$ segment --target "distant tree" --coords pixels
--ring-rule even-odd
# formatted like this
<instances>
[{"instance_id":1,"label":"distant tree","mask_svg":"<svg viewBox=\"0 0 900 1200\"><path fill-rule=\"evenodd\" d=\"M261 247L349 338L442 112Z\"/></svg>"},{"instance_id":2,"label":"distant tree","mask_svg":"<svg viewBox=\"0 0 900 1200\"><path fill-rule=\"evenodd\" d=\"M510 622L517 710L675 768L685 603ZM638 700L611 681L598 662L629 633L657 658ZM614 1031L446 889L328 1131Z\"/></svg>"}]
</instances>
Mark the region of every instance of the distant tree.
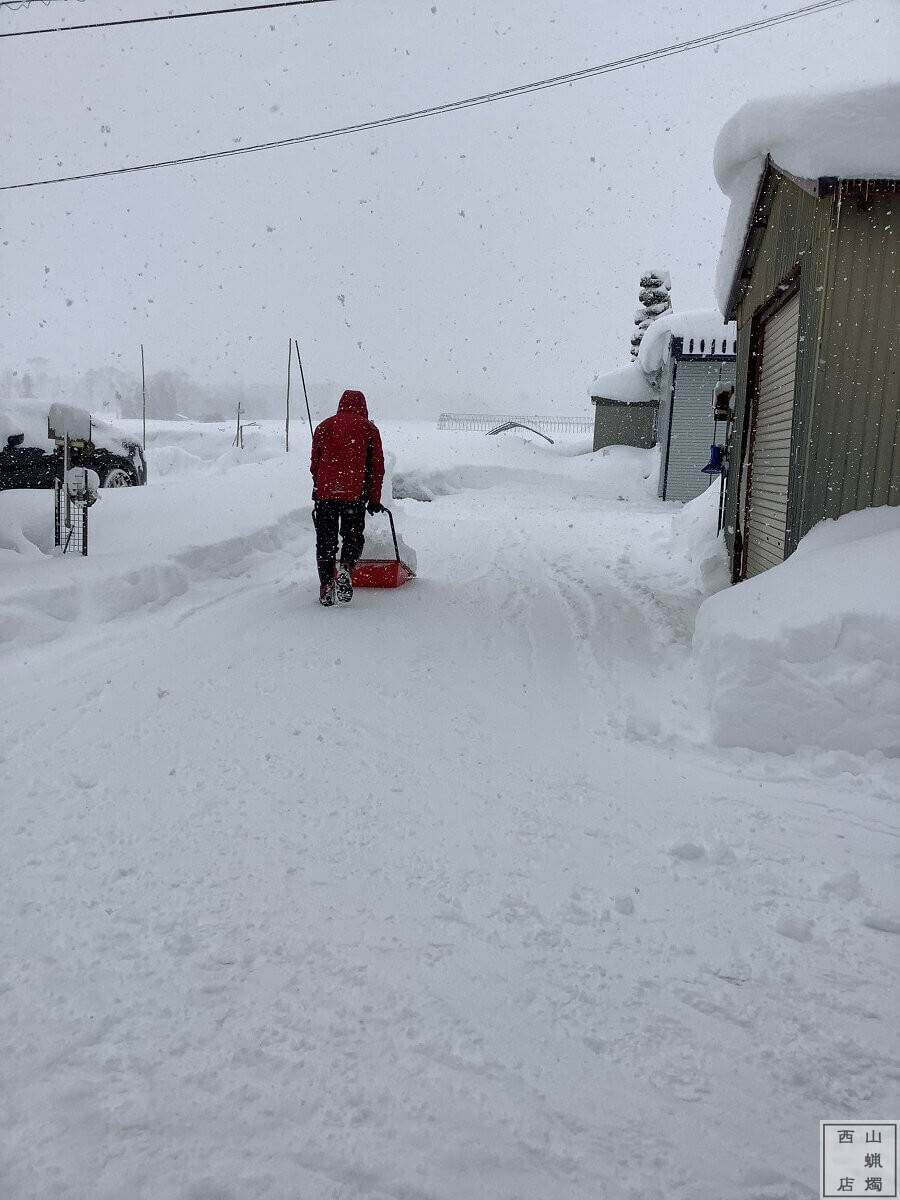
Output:
<instances>
[{"instance_id":1,"label":"distant tree","mask_svg":"<svg viewBox=\"0 0 900 1200\"><path fill-rule=\"evenodd\" d=\"M670 296L671 280L668 271L647 270L641 275L639 297L641 307L636 310L634 320L636 328L631 338L631 356L637 358L641 341L650 324L672 308Z\"/></svg>"},{"instance_id":2,"label":"distant tree","mask_svg":"<svg viewBox=\"0 0 900 1200\"><path fill-rule=\"evenodd\" d=\"M154 373L147 379L148 415L159 420L176 420L179 415L179 391L184 375L178 371L161 370Z\"/></svg>"},{"instance_id":3,"label":"distant tree","mask_svg":"<svg viewBox=\"0 0 900 1200\"><path fill-rule=\"evenodd\" d=\"M22 375L20 387L21 395L24 398L30 399L34 397L34 393L33 382L30 374L26 372Z\"/></svg>"},{"instance_id":4,"label":"distant tree","mask_svg":"<svg viewBox=\"0 0 900 1200\"><path fill-rule=\"evenodd\" d=\"M140 385L135 376L113 365L97 368L91 368L84 372L78 382L70 388L69 395L75 402L95 414L107 417L140 417Z\"/></svg>"}]
</instances>

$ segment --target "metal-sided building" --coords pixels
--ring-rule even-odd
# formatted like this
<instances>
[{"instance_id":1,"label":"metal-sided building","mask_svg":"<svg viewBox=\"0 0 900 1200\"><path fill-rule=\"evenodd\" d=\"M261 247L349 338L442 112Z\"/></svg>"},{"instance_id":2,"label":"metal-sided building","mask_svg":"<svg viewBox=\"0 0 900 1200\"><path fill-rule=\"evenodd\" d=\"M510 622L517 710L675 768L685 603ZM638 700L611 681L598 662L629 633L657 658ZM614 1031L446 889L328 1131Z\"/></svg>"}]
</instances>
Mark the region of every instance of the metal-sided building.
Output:
<instances>
[{"instance_id":1,"label":"metal-sided building","mask_svg":"<svg viewBox=\"0 0 900 1200\"><path fill-rule=\"evenodd\" d=\"M660 465L658 494L663 500L688 501L700 495L712 482L713 476L701 472L710 457L710 449L722 427L716 429L713 413L713 394L717 384L735 382L735 343L733 330L726 331L723 326L719 335L710 337L699 330L694 334L671 335L661 376L658 424L658 439L660 446Z\"/></svg>"},{"instance_id":2,"label":"metal-sided building","mask_svg":"<svg viewBox=\"0 0 900 1200\"><path fill-rule=\"evenodd\" d=\"M791 555L801 538L819 521L868 507L900 504L900 178L900 87L848 96L846 128L831 121L844 143L831 146L824 122L809 120L809 133L803 145L807 108L783 114L791 135L779 152L793 166L795 157L807 165L850 163L853 176L797 174L766 156L736 260L719 284L724 313L738 325L736 396L728 458L725 528L734 581L757 575ZM861 178L865 154L872 154L876 169ZM814 135L827 139L818 158ZM759 120L772 137L772 121Z\"/></svg>"},{"instance_id":3,"label":"metal-sided building","mask_svg":"<svg viewBox=\"0 0 900 1200\"><path fill-rule=\"evenodd\" d=\"M596 378L592 387L591 401L595 409L593 451L611 445L624 445L650 449L656 442L656 422L658 398L638 364L632 364Z\"/></svg>"}]
</instances>

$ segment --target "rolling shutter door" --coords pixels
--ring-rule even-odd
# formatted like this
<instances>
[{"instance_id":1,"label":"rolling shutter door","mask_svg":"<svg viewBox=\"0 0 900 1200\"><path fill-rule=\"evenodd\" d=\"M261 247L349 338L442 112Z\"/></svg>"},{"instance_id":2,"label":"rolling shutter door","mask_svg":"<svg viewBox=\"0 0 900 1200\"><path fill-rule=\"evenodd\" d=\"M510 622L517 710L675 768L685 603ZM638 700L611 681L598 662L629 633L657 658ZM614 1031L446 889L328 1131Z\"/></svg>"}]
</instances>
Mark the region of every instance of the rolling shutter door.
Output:
<instances>
[{"instance_id":1,"label":"rolling shutter door","mask_svg":"<svg viewBox=\"0 0 900 1200\"><path fill-rule=\"evenodd\" d=\"M799 293L765 323L763 329L758 402L750 464L746 575L748 579L784 561L786 531L799 317Z\"/></svg>"}]
</instances>

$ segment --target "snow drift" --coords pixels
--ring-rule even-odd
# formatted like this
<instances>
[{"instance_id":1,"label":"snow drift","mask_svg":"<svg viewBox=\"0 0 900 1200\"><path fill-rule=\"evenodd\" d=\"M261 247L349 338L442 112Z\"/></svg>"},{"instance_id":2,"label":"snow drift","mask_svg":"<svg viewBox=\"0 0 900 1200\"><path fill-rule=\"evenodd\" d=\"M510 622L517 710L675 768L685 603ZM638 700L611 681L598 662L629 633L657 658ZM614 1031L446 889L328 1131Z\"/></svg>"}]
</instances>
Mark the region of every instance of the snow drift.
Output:
<instances>
[{"instance_id":1,"label":"snow drift","mask_svg":"<svg viewBox=\"0 0 900 1200\"><path fill-rule=\"evenodd\" d=\"M698 611L694 643L699 665L710 690L713 740L718 744L786 754L800 747L839 749L863 755L876 750L890 756L900 756L900 518L900 508L884 507L821 522L802 540L796 552L782 564L760 576L708 599Z\"/></svg>"}]
</instances>

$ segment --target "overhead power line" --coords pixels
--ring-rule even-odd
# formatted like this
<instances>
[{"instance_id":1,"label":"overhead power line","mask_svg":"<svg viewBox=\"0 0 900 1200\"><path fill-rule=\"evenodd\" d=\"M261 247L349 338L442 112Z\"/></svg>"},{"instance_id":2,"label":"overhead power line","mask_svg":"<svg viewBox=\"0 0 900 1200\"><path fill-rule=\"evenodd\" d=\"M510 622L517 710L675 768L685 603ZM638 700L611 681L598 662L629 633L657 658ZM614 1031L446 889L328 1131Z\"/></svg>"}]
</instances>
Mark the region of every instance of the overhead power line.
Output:
<instances>
[{"instance_id":1,"label":"overhead power line","mask_svg":"<svg viewBox=\"0 0 900 1200\"><path fill-rule=\"evenodd\" d=\"M572 72L517 86L409 112L317 132L257 144L154 162L14 184L0 185L0 192L120 175L228 158L267 150L310 143L427 118L565 85L601 75L612 73L753 33L830 9L857 2L857 0L819 0L804 7L728 29Z\"/></svg>"},{"instance_id":2,"label":"overhead power line","mask_svg":"<svg viewBox=\"0 0 900 1200\"><path fill-rule=\"evenodd\" d=\"M8 8L14 11L19 10L27 10L31 7L32 3L40 3L46 6L51 3L70 2L72 0L0 0L0 8ZM74 0L78 3L84 3L86 0Z\"/></svg>"},{"instance_id":3,"label":"overhead power line","mask_svg":"<svg viewBox=\"0 0 900 1200\"><path fill-rule=\"evenodd\" d=\"M230 14L297 7L307 5L336 2L333 0L273 0L273 2L218 9L202 10L145 17L123 19L9 32L0 34L0 38L8 38L129 26Z\"/></svg>"}]
</instances>

